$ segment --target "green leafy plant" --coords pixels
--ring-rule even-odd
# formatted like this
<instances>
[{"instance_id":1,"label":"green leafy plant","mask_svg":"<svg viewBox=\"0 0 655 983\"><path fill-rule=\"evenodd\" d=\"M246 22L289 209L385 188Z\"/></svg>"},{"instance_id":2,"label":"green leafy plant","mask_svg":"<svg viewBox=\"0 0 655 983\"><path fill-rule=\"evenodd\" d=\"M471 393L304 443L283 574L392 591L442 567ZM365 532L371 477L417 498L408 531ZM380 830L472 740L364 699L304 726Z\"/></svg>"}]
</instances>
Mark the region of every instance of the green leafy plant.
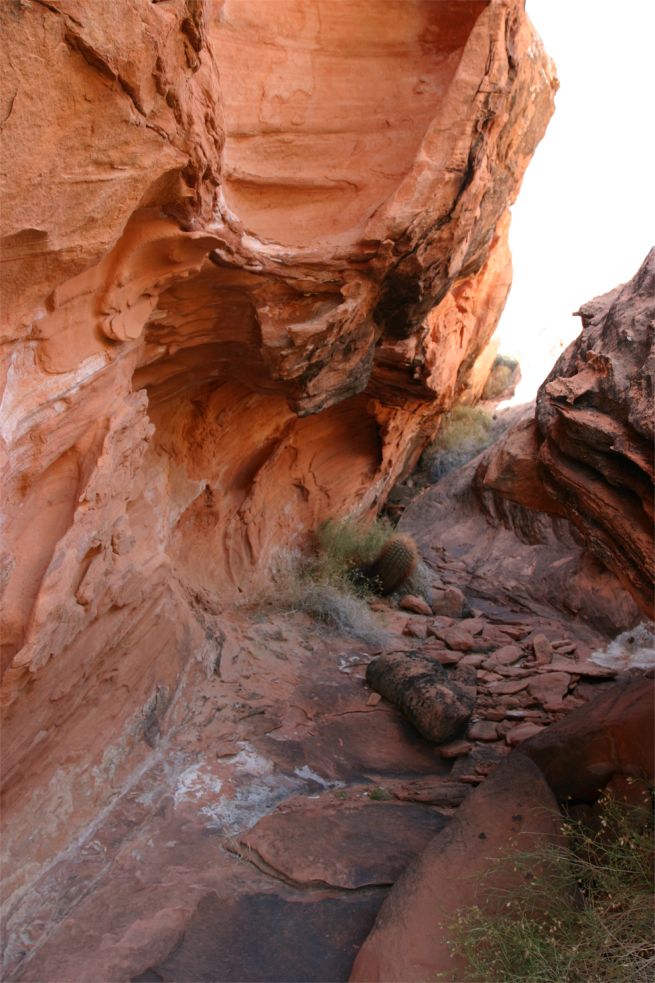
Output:
<instances>
[{"instance_id":1,"label":"green leafy plant","mask_svg":"<svg viewBox=\"0 0 655 983\"><path fill-rule=\"evenodd\" d=\"M368 799L375 801L389 801L394 799L393 794L389 790L382 786L377 786L368 793Z\"/></svg>"},{"instance_id":2,"label":"green leafy plant","mask_svg":"<svg viewBox=\"0 0 655 983\"><path fill-rule=\"evenodd\" d=\"M469 970L466 980L516 983L645 983L655 978L655 941L653 937L653 839L652 808L630 805L607 796L600 801L594 823L566 820L562 826L567 838L566 846L549 846L542 851L513 858L512 863L525 874L521 886L507 892L489 891L486 905L461 911L452 927L452 949L466 960Z\"/></svg>"}]
</instances>

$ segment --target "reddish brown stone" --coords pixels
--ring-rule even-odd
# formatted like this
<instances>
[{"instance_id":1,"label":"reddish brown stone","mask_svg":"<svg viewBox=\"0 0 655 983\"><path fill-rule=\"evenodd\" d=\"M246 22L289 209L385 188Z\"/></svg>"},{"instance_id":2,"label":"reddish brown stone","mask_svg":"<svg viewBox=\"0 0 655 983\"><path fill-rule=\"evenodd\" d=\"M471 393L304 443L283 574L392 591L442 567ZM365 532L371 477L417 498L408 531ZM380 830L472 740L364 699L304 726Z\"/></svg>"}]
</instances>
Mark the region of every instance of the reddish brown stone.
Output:
<instances>
[{"instance_id":1,"label":"reddish brown stone","mask_svg":"<svg viewBox=\"0 0 655 983\"><path fill-rule=\"evenodd\" d=\"M465 979L466 968L460 958L452 955L449 927L459 910L488 898L491 884L500 889L518 884L523 875L510 864L494 865L494 859L511 851L534 850L537 844L559 834L557 805L538 768L525 768L526 760L513 755L482 785L470 794L447 829L434 838L418 860L401 876L383 906L373 930L360 950L350 977L352 981L401 981L435 979Z\"/></svg>"},{"instance_id":2,"label":"reddish brown stone","mask_svg":"<svg viewBox=\"0 0 655 983\"><path fill-rule=\"evenodd\" d=\"M505 738L508 744L512 746L516 746L529 738L533 737L544 729L544 725L530 721L526 721L513 727L507 731Z\"/></svg>"},{"instance_id":3,"label":"reddish brown stone","mask_svg":"<svg viewBox=\"0 0 655 983\"><path fill-rule=\"evenodd\" d=\"M654 748L652 738L655 729L654 710L654 685L652 680L641 678L608 684L605 692L579 709L572 712L521 746L521 752L529 755L542 770L558 799L591 800L616 772L639 778L654 779Z\"/></svg>"},{"instance_id":4,"label":"reddish brown stone","mask_svg":"<svg viewBox=\"0 0 655 983\"><path fill-rule=\"evenodd\" d=\"M441 592L436 592L434 597L431 599L432 611L435 615L444 615L456 619L461 617L463 612L465 600L463 592L457 588L453 587L449 587Z\"/></svg>"},{"instance_id":5,"label":"reddish brown stone","mask_svg":"<svg viewBox=\"0 0 655 983\"><path fill-rule=\"evenodd\" d=\"M406 623L403 629L403 635L410 637L422 639L427 638L427 629L425 624L415 619L409 619Z\"/></svg>"},{"instance_id":6,"label":"reddish brown stone","mask_svg":"<svg viewBox=\"0 0 655 983\"><path fill-rule=\"evenodd\" d=\"M399 608L412 612L419 615L432 616L432 610L425 600L415 595L404 595L398 602Z\"/></svg>"},{"instance_id":7,"label":"reddish brown stone","mask_svg":"<svg viewBox=\"0 0 655 983\"><path fill-rule=\"evenodd\" d=\"M533 677L528 680L528 689L531 695L537 700L545 705L558 704L567 692L571 682L571 676L565 672L549 672Z\"/></svg>"},{"instance_id":8,"label":"reddish brown stone","mask_svg":"<svg viewBox=\"0 0 655 983\"><path fill-rule=\"evenodd\" d=\"M457 627L452 628L434 629L432 633L438 638L442 640L447 647L455 651L464 652L469 652L476 646L473 638L469 633L462 629Z\"/></svg>"},{"instance_id":9,"label":"reddish brown stone","mask_svg":"<svg viewBox=\"0 0 655 983\"><path fill-rule=\"evenodd\" d=\"M516 645L507 645L498 649L489 656L489 663L496 665L509 665L518 661L523 655L522 649Z\"/></svg>"},{"instance_id":10,"label":"reddish brown stone","mask_svg":"<svg viewBox=\"0 0 655 983\"><path fill-rule=\"evenodd\" d=\"M240 842L247 852L250 862L262 863L296 884L311 886L321 885L354 889L376 884L393 883L407 864L445 824L444 817L434 811L415 805L361 798L352 802L336 802L329 792L315 800L304 797L288 800L241 837Z\"/></svg>"},{"instance_id":11,"label":"reddish brown stone","mask_svg":"<svg viewBox=\"0 0 655 983\"><path fill-rule=\"evenodd\" d=\"M498 735L498 727L492 720L479 720L469 724L467 731L467 736L470 741L493 741L497 739Z\"/></svg>"},{"instance_id":12,"label":"reddish brown stone","mask_svg":"<svg viewBox=\"0 0 655 983\"><path fill-rule=\"evenodd\" d=\"M488 685L488 690L492 693L499 696L511 696L520 692L528 687L528 679L513 680L511 679L498 682L493 682Z\"/></svg>"},{"instance_id":13,"label":"reddish brown stone","mask_svg":"<svg viewBox=\"0 0 655 983\"><path fill-rule=\"evenodd\" d=\"M460 740L458 741L450 742L446 744L442 744L439 748L439 752L442 757L448 759L457 758L467 754L472 750L472 745L469 741Z\"/></svg>"},{"instance_id":14,"label":"reddish brown stone","mask_svg":"<svg viewBox=\"0 0 655 983\"><path fill-rule=\"evenodd\" d=\"M535 658L536 664L541 666L550 663L552 659L552 648L551 644L544 634L536 634L532 640L532 646Z\"/></svg>"}]
</instances>

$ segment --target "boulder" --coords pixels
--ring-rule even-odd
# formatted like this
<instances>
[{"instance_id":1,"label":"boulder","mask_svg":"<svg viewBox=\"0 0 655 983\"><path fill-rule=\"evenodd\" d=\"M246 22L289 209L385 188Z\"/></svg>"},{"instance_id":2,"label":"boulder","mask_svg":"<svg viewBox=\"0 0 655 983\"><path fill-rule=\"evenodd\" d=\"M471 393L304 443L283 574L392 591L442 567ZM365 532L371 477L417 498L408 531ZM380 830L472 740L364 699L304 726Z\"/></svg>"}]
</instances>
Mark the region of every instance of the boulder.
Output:
<instances>
[{"instance_id":1,"label":"boulder","mask_svg":"<svg viewBox=\"0 0 655 983\"><path fill-rule=\"evenodd\" d=\"M538 843L559 837L559 814L557 804L539 769L528 759L514 755L499 766L488 780L468 796L447 828L437 835L397 882L382 907L373 929L356 958L350 978L358 983L405 983L441 979L451 981L466 980L466 969L460 958L453 955L448 943L451 934L449 928L459 910L486 899L489 887L508 888L519 883L524 875L511 864L495 865L495 861L508 853L535 848Z\"/></svg>"},{"instance_id":2,"label":"boulder","mask_svg":"<svg viewBox=\"0 0 655 983\"><path fill-rule=\"evenodd\" d=\"M653 780L654 770L653 734L655 730L654 707L654 681L644 677L636 679L625 678L607 685L604 693L550 726L520 746L520 753L528 756L540 767L559 801L569 798L591 802L616 773Z\"/></svg>"},{"instance_id":3,"label":"boulder","mask_svg":"<svg viewBox=\"0 0 655 983\"><path fill-rule=\"evenodd\" d=\"M366 677L369 685L397 707L426 739L438 744L443 743L456 736L462 731L470 717L475 704L476 688L474 673L460 669L448 674L437 661L425 657L417 651L405 653L389 653L378 657L367 666Z\"/></svg>"}]
</instances>

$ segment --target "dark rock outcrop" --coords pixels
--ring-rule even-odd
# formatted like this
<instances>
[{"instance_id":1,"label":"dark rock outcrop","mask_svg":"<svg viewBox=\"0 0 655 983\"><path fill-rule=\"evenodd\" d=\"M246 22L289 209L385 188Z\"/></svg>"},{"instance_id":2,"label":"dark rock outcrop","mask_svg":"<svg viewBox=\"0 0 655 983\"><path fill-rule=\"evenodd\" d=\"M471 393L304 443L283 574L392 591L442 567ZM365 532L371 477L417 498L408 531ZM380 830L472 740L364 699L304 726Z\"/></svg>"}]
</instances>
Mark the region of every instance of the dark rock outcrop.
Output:
<instances>
[{"instance_id":1,"label":"dark rock outcrop","mask_svg":"<svg viewBox=\"0 0 655 983\"><path fill-rule=\"evenodd\" d=\"M438 661L415 651L403 653L388 653L373 660L367 668L366 678L370 686L398 707L424 737L436 743L442 743L458 735L469 720L475 704L476 692L475 674L465 670L458 670L449 675Z\"/></svg>"}]
</instances>

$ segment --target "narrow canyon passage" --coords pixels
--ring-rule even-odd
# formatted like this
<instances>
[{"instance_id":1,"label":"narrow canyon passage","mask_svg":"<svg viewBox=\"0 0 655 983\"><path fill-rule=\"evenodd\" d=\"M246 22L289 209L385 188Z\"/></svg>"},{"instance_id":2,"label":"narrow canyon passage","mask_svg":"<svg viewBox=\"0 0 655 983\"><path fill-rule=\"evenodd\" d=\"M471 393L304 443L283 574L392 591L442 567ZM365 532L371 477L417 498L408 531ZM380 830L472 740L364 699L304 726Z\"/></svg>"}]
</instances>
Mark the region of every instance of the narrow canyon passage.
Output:
<instances>
[{"instance_id":1,"label":"narrow canyon passage","mask_svg":"<svg viewBox=\"0 0 655 983\"><path fill-rule=\"evenodd\" d=\"M393 886L434 837L458 828L479 786L489 786L570 714L648 678L623 650L616 666L590 657L633 629L648 640L652 580L654 253L631 282L580 307L582 334L547 376L535 404L490 450L434 485L425 479L425 456L456 412L475 413L496 362L495 331L511 285L510 208L554 109L558 75L519 0L123 0L81 4L71 0L8 0L0 5L2 165L0 367L0 659L3 966L7 979L33 981L347 980L364 941L396 904ZM326 521L372 528L387 509L410 561L404 590L382 597L339 593L336 617L306 600L326 597L315 546ZM444 702L463 714L446 740L431 740L404 704L372 681L386 658L408 670L426 665L444 701L430 691L428 705L439 717ZM638 754L626 764L611 755L599 765L605 783L623 768L648 771ZM350 562L347 574L372 584L380 555Z\"/></svg>"}]
</instances>

